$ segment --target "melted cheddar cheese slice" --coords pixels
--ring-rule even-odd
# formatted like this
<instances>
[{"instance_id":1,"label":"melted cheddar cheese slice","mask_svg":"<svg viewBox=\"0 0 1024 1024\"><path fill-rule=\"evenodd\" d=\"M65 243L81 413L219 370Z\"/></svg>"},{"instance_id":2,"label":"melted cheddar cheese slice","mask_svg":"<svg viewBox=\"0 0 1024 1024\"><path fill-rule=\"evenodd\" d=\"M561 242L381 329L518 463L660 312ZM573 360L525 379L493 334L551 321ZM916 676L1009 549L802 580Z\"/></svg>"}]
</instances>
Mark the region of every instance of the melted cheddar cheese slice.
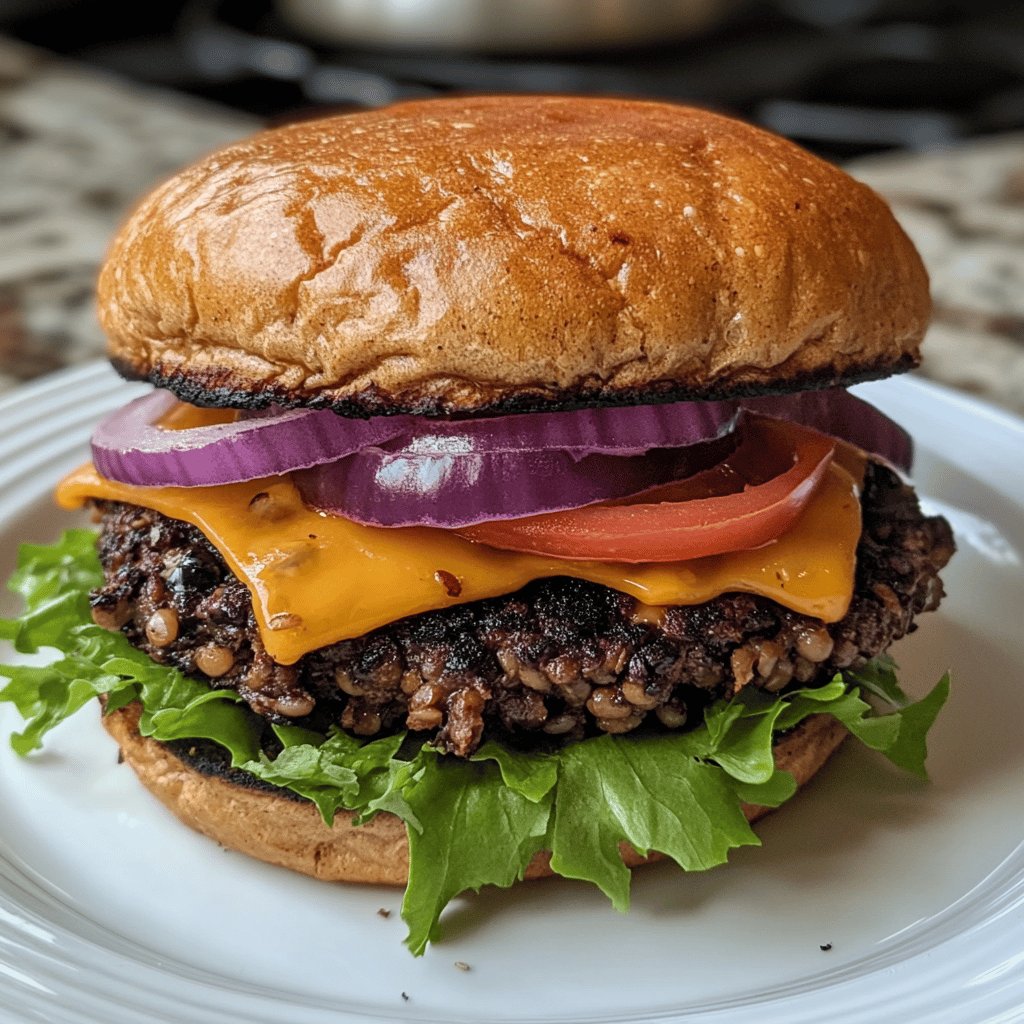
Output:
<instances>
[{"instance_id":1,"label":"melted cheddar cheese slice","mask_svg":"<svg viewBox=\"0 0 1024 1024\"><path fill-rule=\"evenodd\" d=\"M288 476L213 487L191 488L144 488L106 480L89 463L70 474L58 487L57 499L62 508L78 508L91 498L131 503L189 523L200 529L252 594L255 614L267 651L278 663L291 664L308 652L418 613L514 592L531 581L545 577L570 576L598 583L628 594L649 605L697 605L731 590L763 595L788 608L830 623L844 616L852 596L855 553L860 533L859 472L848 456L830 466L825 480L798 522L786 534L762 548L672 563L634 565L563 560L496 550L437 528L370 528L306 508Z\"/></svg>"}]
</instances>

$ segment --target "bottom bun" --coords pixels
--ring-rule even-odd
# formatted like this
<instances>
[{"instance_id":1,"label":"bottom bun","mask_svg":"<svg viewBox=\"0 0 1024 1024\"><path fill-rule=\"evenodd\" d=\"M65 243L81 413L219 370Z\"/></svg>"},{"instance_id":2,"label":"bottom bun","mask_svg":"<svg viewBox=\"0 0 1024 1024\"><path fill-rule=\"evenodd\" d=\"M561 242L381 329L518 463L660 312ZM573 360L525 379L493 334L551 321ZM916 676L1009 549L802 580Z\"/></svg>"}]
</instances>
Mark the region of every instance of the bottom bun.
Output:
<instances>
[{"instance_id":1,"label":"bottom bun","mask_svg":"<svg viewBox=\"0 0 1024 1024\"><path fill-rule=\"evenodd\" d=\"M326 827L314 805L259 789L242 787L191 768L162 743L138 733L139 705L133 704L104 716L104 726L119 744L123 757L147 788L184 823L227 847L261 860L324 880L405 886L408 876L408 849L404 822L389 813L382 813L363 826L354 826L352 813L338 812L333 827ZM776 767L791 773L801 787L811 778L848 735L844 727L829 715L812 716L775 744ZM527 880L551 876L550 855L543 851L534 856L526 871ZM644 858L625 843L620 848L623 860L630 868L662 859L660 853ZM752 822L771 810L763 806L742 805L746 817Z\"/></svg>"}]
</instances>

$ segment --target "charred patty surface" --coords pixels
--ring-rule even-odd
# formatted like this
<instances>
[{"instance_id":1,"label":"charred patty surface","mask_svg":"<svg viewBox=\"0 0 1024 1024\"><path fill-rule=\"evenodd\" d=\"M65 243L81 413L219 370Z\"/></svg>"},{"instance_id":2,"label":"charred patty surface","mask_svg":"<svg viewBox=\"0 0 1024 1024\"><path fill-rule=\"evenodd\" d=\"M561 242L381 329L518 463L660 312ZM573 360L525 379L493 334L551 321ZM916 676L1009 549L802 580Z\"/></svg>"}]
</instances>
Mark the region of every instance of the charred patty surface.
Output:
<instances>
[{"instance_id":1,"label":"charred patty surface","mask_svg":"<svg viewBox=\"0 0 1024 1024\"><path fill-rule=\"evenodd\" d=\"M954 551L950 527L942 517L923 517L913 491L886 467L870 463L862 496L864 528L858 548L855 594L847 615L834 625L796 614L763 597L730 593L700 605L654 609L604 586L566 578L539 580L513 594L410 617L365 635L311 652L291 667L274 663L262 645L247 591L197 529L148 509L102 502L99 550L106 583L93 594L93 615L102 626L122 630L131 642L155 659L220 686L235 688L263 717L323 728L334 722L362 737L405 728L428 733L449 752L466 757L487 736L577 738L595 731L626 733L644 722L677 729L711 700L751 684L775 692L816 681L875 656L913 628L915 615L937 607L944 593L938 574Z\"/></svg>"}]
</instances>

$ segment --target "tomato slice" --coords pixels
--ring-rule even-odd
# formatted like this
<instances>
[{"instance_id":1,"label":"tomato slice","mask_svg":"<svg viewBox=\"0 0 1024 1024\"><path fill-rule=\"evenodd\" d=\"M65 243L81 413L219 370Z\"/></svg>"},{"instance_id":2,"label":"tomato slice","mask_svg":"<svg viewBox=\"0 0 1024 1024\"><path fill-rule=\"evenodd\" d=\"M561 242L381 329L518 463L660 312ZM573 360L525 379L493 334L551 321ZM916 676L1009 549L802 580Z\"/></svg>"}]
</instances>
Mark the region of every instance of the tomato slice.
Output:
<instances>
[{"instance_id":1,"label":"tomato slice","mask_svg":"<svg viewBox=\"0 0 1024 1024\"><path fill-rule=\"evenodd\" d=\"M747 413L740 424L741 438L735 450L722 462L689 478L650 489L632 497L571 510L510 520L486 522L454 531L465 538L499 548L560 558L632 563L677 561L759 547L777 538L795 522L821 483L834 453L834 440L809 428Z\"/></svg>"}]
</instances>

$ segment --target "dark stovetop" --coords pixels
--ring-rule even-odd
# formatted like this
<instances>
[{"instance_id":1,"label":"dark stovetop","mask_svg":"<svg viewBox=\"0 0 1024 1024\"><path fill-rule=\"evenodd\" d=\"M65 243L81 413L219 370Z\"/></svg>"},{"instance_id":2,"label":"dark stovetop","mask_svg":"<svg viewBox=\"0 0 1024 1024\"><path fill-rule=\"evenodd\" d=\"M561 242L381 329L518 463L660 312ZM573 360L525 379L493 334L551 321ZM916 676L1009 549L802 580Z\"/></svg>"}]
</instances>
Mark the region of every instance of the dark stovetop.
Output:
<instances>
[{"instance_id":1,"label":"dark stovetop","mask_svg":"<svg viewBox=\"0 0 1024 1024\"><path fill-rule=\"evenodd\" d=\"M326 108L374 106L400 99L451 92L528 91L644 95L684 100L732 112L799 140L827 156L842 157L892 148L919 149L983 134L1024 127L1024 4L997 0L785 0L750 5L725 26L699 37L652 50L529 58L339 50L313 45L278 23L268 0L195 0L184 4L163 0L122 7L115 22L104 16L104 5L83 0L44 0L37 8L63 8L0 24L6 31L28 41L134 77L214 99L273 120L286 120Z\"/></svg>"}]
</instances>

